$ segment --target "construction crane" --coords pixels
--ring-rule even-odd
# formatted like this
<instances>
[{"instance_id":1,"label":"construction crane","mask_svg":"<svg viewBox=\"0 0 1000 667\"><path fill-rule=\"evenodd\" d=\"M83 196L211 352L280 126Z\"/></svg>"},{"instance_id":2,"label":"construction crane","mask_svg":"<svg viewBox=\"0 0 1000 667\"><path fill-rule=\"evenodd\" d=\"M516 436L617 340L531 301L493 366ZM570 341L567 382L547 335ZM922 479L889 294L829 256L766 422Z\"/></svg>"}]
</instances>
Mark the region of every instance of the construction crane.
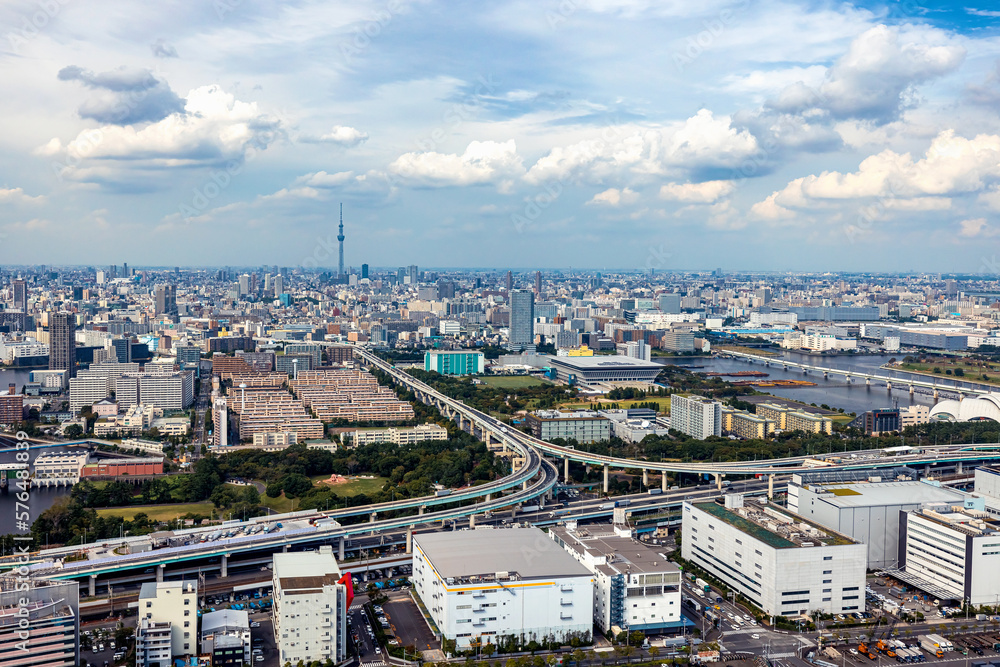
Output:
<instances>
[{"instance_id":1,"label":"construction crane","mask_svg":"<svg viewBox=\"0 0 1000 667\"><path fill-rule=\"evenodd\" d=\"M866 656L873 661L877 659L877 650L873 642L874 636L877 629L881 622L881 617L871 627L866 637L859 642L858 649L859 653Z\"/></svg>"}]
</instances>

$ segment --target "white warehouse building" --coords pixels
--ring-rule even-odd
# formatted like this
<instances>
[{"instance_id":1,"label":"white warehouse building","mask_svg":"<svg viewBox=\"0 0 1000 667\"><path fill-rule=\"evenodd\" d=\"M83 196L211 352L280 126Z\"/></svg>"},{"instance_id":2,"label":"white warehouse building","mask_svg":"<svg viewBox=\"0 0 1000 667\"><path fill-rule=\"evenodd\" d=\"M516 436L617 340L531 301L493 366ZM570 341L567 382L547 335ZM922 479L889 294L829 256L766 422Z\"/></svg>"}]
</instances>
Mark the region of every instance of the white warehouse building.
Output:
<instances>
[{"instance_id":1,"label":"white warehouse building","mask_svg":"<svg viewBox=\"0 0 1000 667\"><path fill-rule=\"evenodd\" d=\"M511 640L519 644L548 641L567 642L574 638L589 639L593 628L593 577L590 571L536 527L419 534L413 537L413 555L412 580L416 591L443 637L455 641L458 649L467 648L477 642L494 644Z\"/></svg>"},{"instance_id":2,"label":"white warehouse building","mask_svg":"<svg viewBox=\"0 0 1000 667\"><path fill-rule=\"evenodd\" d=\"M672 632L692 624L682 615L681 596L681 570L654 547L633 539L631 530L626 527L603 528L597 524L579 528L573 522L564 527L554 527L549 530L549 536L586 567L594 576L594 622L601 631L607 632L615 627L652 634Z\"/></svg>"},{"instance_id":3,"label":"white warehouse building","mask_svg":"<svg viewBox=\"0 0 1000 667\"><path fill-rule=\"evenodd\" d=\"M831 614L861 612L865 607L866 546L845 535L835 532L769 503L764 498L745 501L742 495L731 494L714 501L683 504L682 556L708 571L768 614L788 617L820 611Z\"/></svg>"}]
</instances>

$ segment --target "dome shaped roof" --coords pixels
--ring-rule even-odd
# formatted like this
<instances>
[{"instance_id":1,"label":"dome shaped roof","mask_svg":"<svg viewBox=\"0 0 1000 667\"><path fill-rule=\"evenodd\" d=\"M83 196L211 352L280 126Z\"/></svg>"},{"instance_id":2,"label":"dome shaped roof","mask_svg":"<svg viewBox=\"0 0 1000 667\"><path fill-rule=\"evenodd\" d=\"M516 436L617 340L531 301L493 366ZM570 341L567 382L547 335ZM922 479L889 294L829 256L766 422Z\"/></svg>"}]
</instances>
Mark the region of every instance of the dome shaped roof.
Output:
<instances>
[{"instance_id":1,"label":"dome shaped roof","mask_svg":"<svg viewBox=\"0 0 1000 667\"><path fill-rule=\"evenodd\" d=\"M1000 422L1000 394L992 393L983 396L961 400L945 400L938 403L930 409L930 420L965 422L971 420L984 419Z\"/></svg>"}]
</instances>

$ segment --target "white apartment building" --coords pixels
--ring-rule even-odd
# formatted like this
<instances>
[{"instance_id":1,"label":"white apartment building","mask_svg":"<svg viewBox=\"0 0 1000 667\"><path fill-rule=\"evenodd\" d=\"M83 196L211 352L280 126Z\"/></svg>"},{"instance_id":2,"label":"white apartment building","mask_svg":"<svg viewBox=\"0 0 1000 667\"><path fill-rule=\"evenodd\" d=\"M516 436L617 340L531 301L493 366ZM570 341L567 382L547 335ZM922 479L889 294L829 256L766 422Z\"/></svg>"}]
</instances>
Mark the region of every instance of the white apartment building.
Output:
<instances>
[{"instance_id":1,"label":"white apartment building","mask_svg":"<svg viewBox=\"0 0 1000 667\"><path fill-rule=\"evenodd\" d=\"M579 529L574 522L564 527L554 527L549 530L549 536L592 573L594 580L594 622L599 629L606 632L615 627L641 631L647 634L670 632L689 624L682 614L681 595L681 570L656 548L633 539L630 529L617 526L609 530L593 524Z\"/></svg>"},{"instance_id":2,"label":"white apartment building","mask_svg":"<svg viewBox=\"0 0 1000 667\"><path fill-rule=\"evenodd\" d=\"M721 403L701 396L672 394L671 399L670 424L672 428L698 439L704 439L710 436L721 436L722 430L722 408Z\"/></svg>"},{"instance_id":3,"label":"white apartment building","mask_svg":"<svg viewBox=\"0 0 1000 667\"><path fill-rule=\"evenodd\" d=\"M172 657L198 655L197 614L197 584L193 582L170 581L171 582L143 583L140 590L138 605L138 616L140 621L148 621L154 624L170 624L170 649ZM152 627L150 634L145 639L149 642L154 642L163 628ZM143 655L144 638L141 631L137 638L137 654Z\"/></svg>"},{"instance_id":4,"label":"white apartment building","mask_svg":"<svg viewBox=\"0 0 1000 667\"><path fill-rule=\"evenodd\" d=\"M253 434L253 447L267 451L279 451L297 443L297 433L293 431L287 431L285 432L258 432Z\"/></svg>"},{"instance_id":5,"label":"white apartment building","mask_svg":"<svg viewBox=\"0 0 1000 667\"><path fill-rule=\"evenodd\" d=\"M419 442L434 440L438 441L447 440L447 429L436 424L424 424L413 427L395 427L371 429L359 429L350 433L354 446L360 446L378 443L387 442L398 445L413 444Z\"/></svg>"},{"instance_id":6,"label":"white apartment building","mask_svg":"<svg viewBox=\"0 0 1000 667\"><path fill-rule=\"evenodd\" d=\"M164 622L155 622L148 618L142 617L138 622L136 632L136 667L161 667L172 664L172 627L170 623Z\"/></svg>"},{"instance_id":7,"label":"white apartment building","mask_svg":"<svg viewBox=\"0 0 1000 667\"><path fill-rule=\"evenodd\" d=\"M973 605L995 605L1000 596L1000 521L985 511L984 498L967 498L963 505L926 504L919 509L907 512L900 519L900 567L905 573L902 580L941 599L960 601L967 600Z\"/></svg>"},{"instance_id":8,"label":"white apartment building","mask_svg":"<svg viewBox=\"0 0 1000 667\"><path fill-rule=\"evenodd\" d=\"M139 397L142 403L151 405L166 410L182 410L190 406L194 399L194 373L190 371L184 371L166 375L144 375L139 378Z\"/></svg>"},{"instance_id":9,"label":"white apartment building","mask_svg":"<svg viewBox=\"0 0 1000 667\"><path fill-rule=\"evenodd\" d=\"M108 397L109 393L107 383L107 377L96 372L80 370L75 378L69 380L70 410L76 414L83 408Z\"/></svg>"},{"instance_id":10,"label":"white apartment building","mask_svg":"<svg viewBox=\"0 0 1000 667\"><path fill-rule=\"evenodd\" d=\"M832 614L862 612L865 606L866 545L768 503L765 498L745 501L742 495L730 494L716 501L683 503L682 556L698 565L748 599L767 614L791 617L816 611Z\"/></svg>"},{"instance_id":11,"label":"white apartment building","mask_svg":"<svg viewBox=\"0 0 1000 667\"><path fill-rule=\"evenodd\" d=\"M18 359L26 357L40 357L49 355L49 345L45 343L41 343L32 338L26 338L22 341L15 341L7 340L2 336L0 336L0 361L10 364L15 363Z\"/></svg>"},{"instance_id":12,"label":"white apartment building","mask_svg":"<svg viewBox=\"0 0 1000 667\"><path fill-rule=\"evenodd\" d=\"M417 593L444 637L455 641L458 648L467 648L475 641L486 643L513 635L521 644L553 638L564 643L574 637L589 638L593 627L593 578L590 571L537 528L508 528L414 535L412 580Z\"/></svg>"},{"instance_id":13,"label":"white apartment building","mask_svg":"<svg viewBox=\"0 0 1000 667\"><path fill-rule=\"evenodd\" d=\"M324 545L317 551L278 553L273 554L273 625L280 664L331 660L336 664L348 658L349 636L345 617L350 604L348 575L342 575L331 546Z\"/></svg>"},{"instance_id":14,"label":"white apartment building","mask_svg":"<svg viewBox=\"0 0 1000 667\"><path fill-rule=\"evenodd\" d=\"M145 452L162 455L164 446L162 442L152 441L133 438L131 439L123 439L121 443L122 449L133 449Z\"/></svg>"}]
</instances>

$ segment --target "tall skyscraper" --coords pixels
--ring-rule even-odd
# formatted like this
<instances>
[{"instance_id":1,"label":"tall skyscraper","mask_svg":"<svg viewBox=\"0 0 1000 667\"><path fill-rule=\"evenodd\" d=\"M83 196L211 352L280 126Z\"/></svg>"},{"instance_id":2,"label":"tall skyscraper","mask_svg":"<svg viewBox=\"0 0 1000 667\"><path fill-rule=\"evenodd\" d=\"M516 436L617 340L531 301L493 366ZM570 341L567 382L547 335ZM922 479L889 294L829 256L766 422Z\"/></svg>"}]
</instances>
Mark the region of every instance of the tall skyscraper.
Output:
<instances>
[{"instance_id":1,"label":"tall skyscraper","mask_svg":"<svg viewBox=\"0 0 1000 667\"><path fill-rule=\"evenodd\" d=\"M509 294L512 290L512 271L507 271L505 275L505 291Z\"/></svg>"},{"instance_id":2,"label":"tall skyscraper","mask_svg":"<svg viewBox=\"0 0 1000 667\"><path fill-rule=\"evenodd\" d=\"M172 285L157 285L155 289L155 315L165 315L176 316L178 312L176 302L176 286Z\"/></svg>"},{"instance_id":3,"label":"tall skyscraper","mask_svg":"<svg viewBox=\"0 0 1000 667\"><path fill-rule=\"evenodd\" d=\"M285 279L283 275L278 275L273 278L274 289L274 293L275 297L285 292Z\"/></svg>"},{"instance_id":4,"label":"tall skyscraper","mask_svg":"<svg viewBox=\"0 0 1000 667\"><path fill-rule=\"evenodd\" d=\"M417 284L419 281L419 273L417 265L409 265L407 269L408 273L409 283L413 285Z\"/></svg>"},{"instance_id":5,"label":"tall skyscraper","mask_svg":"<svg viewBox=\"0 0 1000 667\"><path fill-rule=\"evenodd\" d=\"M76 378L75 329L76 328L75 317L72 313L51 313L49 319L50 345L49 370L66 370L68 378Z\"/></svg>"},{"instance_id":6,"label":"tall skyscraper","mask_svg":"<svg viewBox=\"0 0 1000 667\"><path fill-rule=\"evenodd\" d=\"M369 275L369 265L365 263L361 265L361 279L368 279Z\"/></svg>"},{"instance_id":7,"label":"tall skyscraper","mask_svg":"<svg viewBox=\"0 0 1000 667\"><path fill-rule=\"evenodd\" d=\"M119 363L130 363L132 360L131 348L132 340L128 335L124 337L111 340L111 347L115 360Z\"/></svg>"},{"instance_id":8,"label":"tall skyscraper","mask_svg":"<svg viewBox=\"0 0 1000 667\"><path fill-rule=\"evenodd\" d=\"M27 313L27 288L26 281L22 279L17 279L13 281L13 308L22 312Z\"/></svg>"},{"instance_id":9,"label":"tall skyscraper","mask_svg":"<svg viewBox=\"0 0 1000 667\"><path fill-rule=\"evenodd\" d=\"M239 296L242 297L248 295L250 291L250 276L247 274L242 274L239 278L238 286L239 288Z\"/></svg>"},{"instance_id":10,"label":"tall skyscraper","mask_svg":"<svg viewBox=\"0 0 1000 667\"><path fill-rule=\"evenodd\" d=\"M341 202L340 207L340 218L339 233L337 238L339 243L339 260L338 277L344 277L344 246L343 244L345 239L343 221L343 207Z\"/></svg>"},{"instance_id":11,"label":"tall skyscraper","mask_svg":"<svg viewBox=\"0 0 1000 667\"><path fill-rule=\"evenodd\" d=\"M542 281L541 272L536 270L534 280L534 293L539 296L541 292Z\"/></svg>"},{"instance_id":12,"label":"tall skyscraper","mask_svg":"<svg viewBox=\"0 0 1000 667\"><path fill-rule=\"evenodd\" d=\"M510 294L510 306L509 347L513 350L519 350L534 345L534 293L530 290L512 290Z\"/></svg>"}]
</instances>

